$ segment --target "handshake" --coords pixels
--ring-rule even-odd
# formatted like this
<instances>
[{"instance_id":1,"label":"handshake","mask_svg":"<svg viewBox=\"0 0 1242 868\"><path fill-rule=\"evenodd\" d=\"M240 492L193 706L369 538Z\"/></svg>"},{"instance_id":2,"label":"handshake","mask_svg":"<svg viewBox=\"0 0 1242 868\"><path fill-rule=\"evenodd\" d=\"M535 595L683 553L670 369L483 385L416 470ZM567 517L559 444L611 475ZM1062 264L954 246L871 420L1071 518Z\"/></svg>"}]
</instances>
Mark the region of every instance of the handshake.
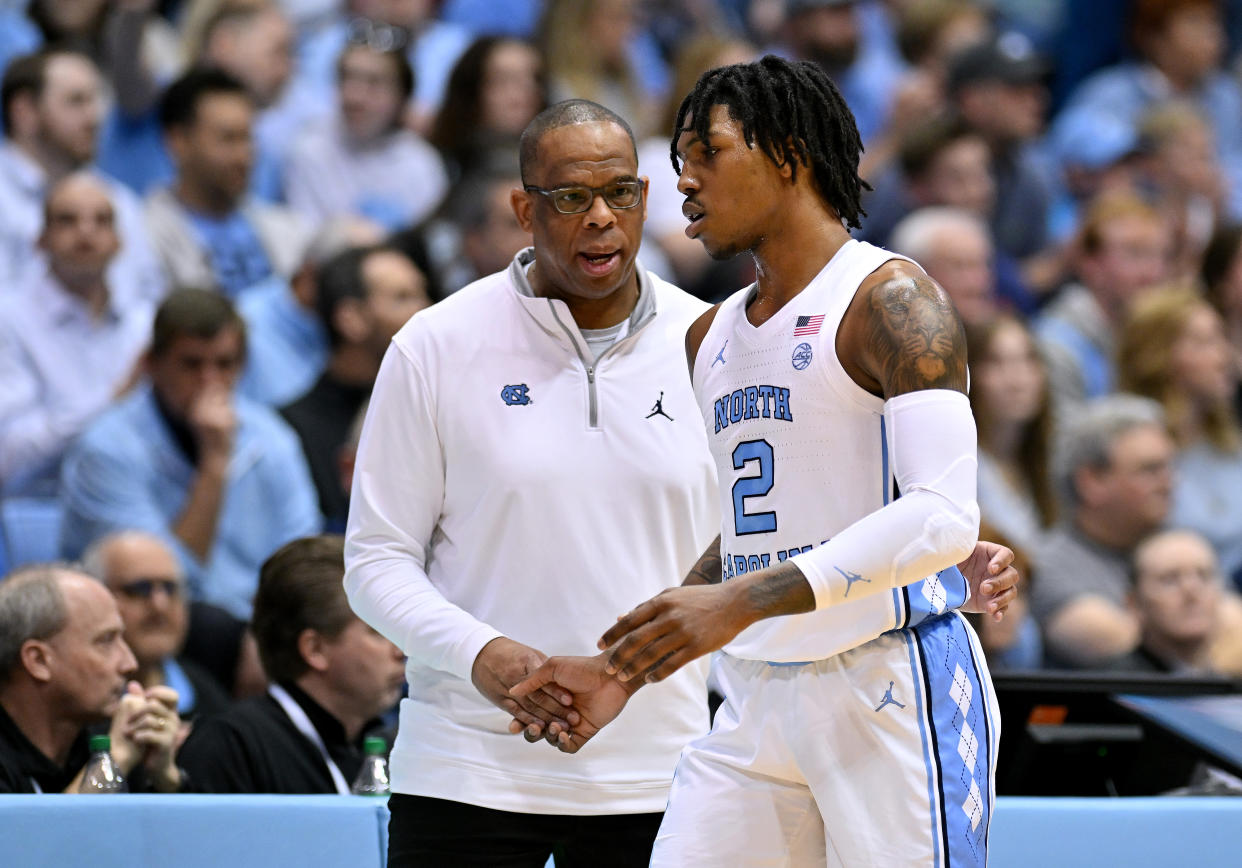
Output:
<instances>
[{"instance_id":1,"label":"handshake","mask_svg":"<svg viewBox=\"0 0 1242 868\"><path fill-rule=\"evenodd\" d=\"M747 625L746 619L730 610L737 595L728 585L702 585L669 589L624 615L601 638L599 655L547 657L537 650L502 636L489 642L475 659L472 682L486 698L511 715L510 733L521 733L532 743L542 738L564 752L575 753L621 712L631 695L643 685L665 679L691 660L722 647Z\"/></svg>"},{"instance_id":2,"label":"handshake","mask_svg":"<svg viewBox=\"0 0 1242 868\"><path fill-rule=\"evenodd\" d=\"M761 599L747 582L733 581L716 584L696 584L667 589L624 615L598 640L599 655L546 657L541 651L503 636L490 641L476 657L472 671L473 684L488 700L512 716L509 732L522 734L531 743L543 739L564 752L575 753L619 714L639 687L665 679L692 660L723 647L748 626L777 612L765 611ZM963 610L1001 619L1009 604L1016 598L1019 575L1012 565L1014 552L995 543L981 542L959 568L970 584L970 598Z\"/></svg>"}]
</instances>

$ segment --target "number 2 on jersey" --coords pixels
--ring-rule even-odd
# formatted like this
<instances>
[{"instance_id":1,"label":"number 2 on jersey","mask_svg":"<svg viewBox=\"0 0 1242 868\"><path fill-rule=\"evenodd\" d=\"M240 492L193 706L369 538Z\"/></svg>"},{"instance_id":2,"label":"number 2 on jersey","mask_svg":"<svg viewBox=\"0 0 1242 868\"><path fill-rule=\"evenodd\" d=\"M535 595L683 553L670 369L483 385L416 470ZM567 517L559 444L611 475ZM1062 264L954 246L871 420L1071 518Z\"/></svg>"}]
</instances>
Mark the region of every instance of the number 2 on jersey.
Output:
<instances>
[{"instance_id":1,"label":"number 2 on jersey","mask_svg":"<svg viewBox=\"0 0 1242 868\"><path fill-rule=\"evenodd\" d=\"M774 455L772 446L764 439L740 442L732 452L733 468L740 471L752 462L758 462L759 470L757 475L742 476L736 480L732 488L732 494L736 535L773 532L778 528L776 514L772 511L749 513L745 511L745 500L749 497L759 497L769 493L774 483Z\"/></svg>"}]
</instances>

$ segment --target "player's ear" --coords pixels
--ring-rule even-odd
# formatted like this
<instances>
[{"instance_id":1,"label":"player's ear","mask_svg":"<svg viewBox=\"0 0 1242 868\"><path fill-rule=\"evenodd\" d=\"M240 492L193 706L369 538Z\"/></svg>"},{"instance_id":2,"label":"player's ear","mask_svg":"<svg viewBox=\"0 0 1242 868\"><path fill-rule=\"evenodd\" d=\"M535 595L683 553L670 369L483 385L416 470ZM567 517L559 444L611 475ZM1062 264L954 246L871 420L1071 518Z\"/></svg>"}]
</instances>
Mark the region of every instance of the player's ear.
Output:
<instances>
[{"instance_id":1,"label":"player's ear","mask_svg":"<svg viewBox=\"0 0 1242 868\"><path fill-rule=\"evenodd\" d=\"M792 136L785 141L784 154L784 159L776 164L778 171L785 180L792 180L794 172L793 162L802 163L805 169L805 162L800 159L799 152L796 148Z\"/></svg>"}]
</instances>

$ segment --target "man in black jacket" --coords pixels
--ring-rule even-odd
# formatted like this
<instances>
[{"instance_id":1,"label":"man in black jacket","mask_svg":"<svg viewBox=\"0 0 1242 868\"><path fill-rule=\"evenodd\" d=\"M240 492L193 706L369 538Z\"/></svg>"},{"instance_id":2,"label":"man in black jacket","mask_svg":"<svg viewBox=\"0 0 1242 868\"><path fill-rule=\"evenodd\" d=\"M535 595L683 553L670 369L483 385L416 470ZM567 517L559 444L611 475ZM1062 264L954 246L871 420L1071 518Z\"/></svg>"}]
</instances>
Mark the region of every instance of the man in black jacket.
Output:
<instances>
[{"instance_id":1,"label":"man in black jacket","mask_svg":"<svg viewBox=\"0 0 1242 868\"><path fill-rule=\"evenodd\" d=\"M183 789L183 777L175 762L175 740L180 724L176 692L164 685L147 689L127 678L136 668L136 660L124 640L122 622L112 595L94 579L64 566L40 565L20 569L0 583L0 793L78 792L82 769L89 757L87 727L110 720L111 754L132 788L170 792Z\"/></svg>"},{"instance_id":2,"label":"man in black jacket","mask_svg":"<svg viewBox=\"0 0 1242 868\"><path fill-rule=\"evenodd\" d=\"M362 737L378 728L377 716L397 703L405 676L402 652L352 614L343 589L343 539L337 535L294 540L270 556L261 570L252 624L261 659L271 684L267 694L240 702L227 712L198 721L179 758L195 781L195 788L206 792L311 794L346 793L362 763Z\"/></svg>"}]
</instances>

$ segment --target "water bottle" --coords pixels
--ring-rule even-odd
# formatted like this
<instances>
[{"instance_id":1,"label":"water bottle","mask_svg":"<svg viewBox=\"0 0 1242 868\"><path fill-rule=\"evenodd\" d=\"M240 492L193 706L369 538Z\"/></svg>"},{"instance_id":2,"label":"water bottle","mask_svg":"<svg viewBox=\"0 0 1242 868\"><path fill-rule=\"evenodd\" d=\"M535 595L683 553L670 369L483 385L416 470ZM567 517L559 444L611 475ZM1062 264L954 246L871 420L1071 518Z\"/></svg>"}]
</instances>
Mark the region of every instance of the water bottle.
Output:
<instances>
[{"instance_id":1,"label":"water bottle","mask_svg":"<svg viewBox=\"0 0 1242 868\"><path fill-rule=\"evenodd\" d=\"M355 795L386 797L391 793L386 756L387 744L383 738L367 737L364 742L365 757L361 768L351 787L351 792Z\"/></svg>"},{"instance_id":2,"label":"water bottle","mask_svg":"<svg viewBox=\"0 0 1242 868\"><path fill-rule=\"evenodd\" d=\"M84 769L79 791L81 793L120 793L129 791L124 778L110 754L110 736L105 735L92 735L89 740L91 755Z\"/></svg>"}]
</instances>

